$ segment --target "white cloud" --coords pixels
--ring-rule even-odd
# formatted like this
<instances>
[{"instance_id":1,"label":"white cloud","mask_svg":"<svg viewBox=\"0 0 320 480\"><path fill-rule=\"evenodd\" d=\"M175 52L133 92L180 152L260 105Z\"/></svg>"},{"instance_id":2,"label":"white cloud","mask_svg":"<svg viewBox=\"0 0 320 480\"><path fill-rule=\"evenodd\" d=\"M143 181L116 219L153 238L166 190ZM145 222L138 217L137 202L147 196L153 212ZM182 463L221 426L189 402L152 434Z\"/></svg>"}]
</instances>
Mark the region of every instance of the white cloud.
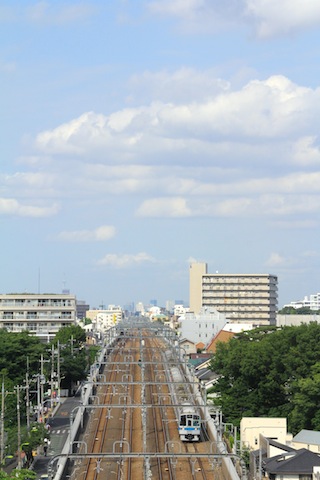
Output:
<instances>
[{"instance_id":1,"label":"white cloud","mask_svg":"<svg viewBox=\"0 0 320 480\"><path fill-rule=\"evenodd\" d=\"M293 149L293 158L294 162L298 165L306 166L311 165L320 165L320 148L318 144L319 141L316 135L306 136L299 139L295 142Z\"/></svg>"},{"instance_id":2,"label":"white cloud","mask_svg":"<svg viewBox=\"0 0 320 480\"><path fill-rule=\"evenodd\" d=\"M221 199L219 196L210 198L211 197L173 198L169 197L159 198L155 198L144 201L136 211L136 216L147 217L165 217L169 218L198 217L227 217L231 218L248 217L259 217L264 216L275 217L302 214L316 214L320 208L320 195L295 195L263 194L265 195L245 196L238 196Z\"/></svg>"},{"instance_id":3,"label":"white cloud","mask_svg":"<svg viewBox=\"0 0 320 480\"><path fill-rule=\"evenodd\" d=\"M280 267L288 265L288 263L291 263L291 261L280 254L275 252L274 252L272 253L271 253L265 264L268 267Z\"/></svg>"},{"instance_id":4,"label":"white cloud","mask_svg":"<svg viewBox=\"0 0 320 480\"><path fill-rule=\"evenodd\" d=\"M320 5L318 0L283 0L280 2L277 0L246 0L247 7L247 11L252 17L254 21L258 35L262 37L282 36L288 33L320 25Z\"/></svg>"},{"instance_id":5,"label":"white cloud","mask_svg":"<svg viewBox=\"0 0 320 480\"><path fill-rule=\"evenodd\" d=\"M105 241L110 239L114 237L116 233L116 230L114 226L104 225L92 230L66 231L60 232L57 238L60 240L70 242L96 242Z\"/></svg>"},{"instance_id":6,"label":"white cloud","mask_svg":"<svg viewBox=\"0 0 320 480\"><path fill-rule=\"evenodd\" d=\"M67 24L81 21L86 19L94 13L95 9L93 6L88 3L82 2L75 2L72 4L59 5L54 2L40 1L26 8L26 16L29 21L33 23L46 24Z\"/></svg>"},{"instance_id":7,"label":"white cloud","mask_svg":"<svg viewBox=\"0 0 320 480\"><path fill-rule=\"evenodd\" d=\"M185 103L189 102L191 97L193 102L211 98L230 89L230 83L218 77L215 69L210 69L202 71L185 67L183 67L171 72L164 70L156 72L146 71L140 74L135 74L129 81L129 87L135 94L144 98L149 98L153 101L157 100L166 103Z\"/></svg>"},{"instance_id":8,"label":"white cloud","mask_svg":"<svg viewBox=\"0 0 320 480\"><path fill-rule=\"evenodd\" d=\"M143 202L136 212L137 216L148 217L187 217L192 215L192 211L188 208L186 200L182 198L153 198Z\"/></svg>"},{"instance_id":9,"label":"white cloud","mask_svg":"<svg viewBox=\"0 0 320 480\"><path fill-rule=\"evenodd\" d=\"M153 257L148 254L144 252L141 252L137 254L106 254L103 258L99 260L98 265L109 266L116 268L127 268L135 266L142 264L153 262L155 261Z\"/></svg>"},{"instance_id":10,"label":"white cloud","mask_svg":"<svg viewBox=\"0 0 320 480\"><path fill-rule=\"evenodd\" d=\"M59 209L58 205L54 204L48 207L41 207L34 205L24 205L19 202L15 199L5 198L0 198L0 215L11 215L27 217L45 217L54 215L58 213Z\"/></svg>"},{"instance_id":11,"label":"white cloud","mask_svg":"<svg viewBox=\"0 0 320 480\"><path fill-rule=\"evenodd\" d=\"M205 31L215 33L223 28L239 27L246 24L253 29L259 37L264 38L287 35L292 33L320 25L320 5L318 0L284 0L280 2L276 0L225 0L221 3L221 0L153 0L148 3L149 10L156 15L165 15L174 17L178 19L183 30L187 32L196 32Z\"/></svg>"},{"instance_id":12,"label":"white cloud","mask_svg":"<svg viewBox=\"0 0 320 480\"><path fill-rule=\"evenodd\" d=\"M149 11L156 15L165 15L172 16L181 21L180 25L183 31L190 33L207 31L211 32L216 32L227 26L236 25L240 20L245 11L244 9L243 0L227 0L223 2L219 0L153 0L148 3Z\"/></svg>"},{"instance_id":13,"label":"white cloud","mask_svg":"<svg viewBox=\"0 0 320 480\"><path fill-rule=\"evenodd\" d=\"M223 143L245 145L252 149L258 141L266 141L270 145L270 140L277 142L304 136L317 135L317 120L319 112L320 89L314 90L296 85L283 76L273 76L264 81L256 80L250 82L237 92L225 91L203 102L193 102L177 105L158 102L148 106L121 110L108 116L88 112L73 120L54 129L40 133L36 138L36 147L47 154L100 155L108 164L119 160L132 163L138 160L151 163L155 155L161 152L199 154L199 148L212 156L212 148L222 149ZM106 158L106 150L114 152Z\"/></svg>"},{"instance_id":14,"label":"white cloud","mask_svg":"<svg viewBox=\"0 0 320 480\"><path fill-rule=\"evenodd\" d=\"M296 252L293 256L284 255L278 252L272 252L269 257L265 263L266 268L275 269L279 273L287 275L289 273L297 275L304 275L313 270L319 257L320 257L319 252L304 250Z\"/></svg>"}]
</instances>

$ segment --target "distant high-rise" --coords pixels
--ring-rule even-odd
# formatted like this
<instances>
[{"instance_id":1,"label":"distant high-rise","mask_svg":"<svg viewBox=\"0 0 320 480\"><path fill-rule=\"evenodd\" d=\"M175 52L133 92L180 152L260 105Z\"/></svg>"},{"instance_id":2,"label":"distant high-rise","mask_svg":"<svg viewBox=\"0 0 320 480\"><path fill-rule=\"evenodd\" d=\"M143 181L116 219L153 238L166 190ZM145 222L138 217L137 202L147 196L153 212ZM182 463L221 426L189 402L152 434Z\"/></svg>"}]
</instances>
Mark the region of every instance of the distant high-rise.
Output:
<instances>
[{"instance_id":1,"label":"distant high-rise","mask_svg":"<svg viewBox=\"0 0 320 480\"><path fill-rule=\"evenodd\" d=\"M157 306L157 300L156 299L152 299L151 301L150 299L150 305L153 306Z\"/></svg>"},{"instance_id":2,"label":"distant high-rise","mask_svg":"<svg viewBox=\"0 0 320 480\"><path fill-rule=\"evenodd\" d=\"M207 274L207 263L192 263L190 266L190 311L196 313L200 312L201 307L215 308L220 312L225 314L226 318L230 321L242 321L260 324L276 324L277 302L277 276L269 274Z\"/></svg>"},{"instance_id":3,"label":"distant high-rise","mask_svg":"<svg viewBox=\"0 0 320 480\"><path fill-rule=\"evenodd\" d=\"M80 320L84 320L86 316L86 313L90 308L89 304L85 304L87 303L84 301L77 300L76 305L76 314L78 319Z\"/></svg>"}]
</instances>

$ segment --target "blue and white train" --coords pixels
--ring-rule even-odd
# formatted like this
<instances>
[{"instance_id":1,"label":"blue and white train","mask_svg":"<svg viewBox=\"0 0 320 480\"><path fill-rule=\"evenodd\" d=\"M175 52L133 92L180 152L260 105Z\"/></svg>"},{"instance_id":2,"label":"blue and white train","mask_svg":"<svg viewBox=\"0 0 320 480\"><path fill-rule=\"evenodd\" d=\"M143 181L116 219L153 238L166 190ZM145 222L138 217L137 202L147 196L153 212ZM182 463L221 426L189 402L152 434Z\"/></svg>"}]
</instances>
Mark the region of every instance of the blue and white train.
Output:
<instances>
[{"instance_id":1,"label":"blue and white train","mask_svg":"<svg viewBox=\"0 0 320 480\"><path fill-rule=\"evenodd\" d=\"M178 421L179 436L181 441L190 442L200 441L201 421L200 410L193 404L191 391L185 378L182 371L177 367L172 367L170 370L170 378L172 382L171 387L172 394L175 404L180 405L180 407L176 407L176 413Z\"/></svg>"},{"instance_id":2,"label":"blue and white train","mask_svg":"<svg viewBox=\"0 0 320 480\"><path fill-rule=\"evenodd\" d=\"M182 441L186 441L191 442L200 440L201 420L200 416L197 412L194 406L189 404L184 404L179 413L179 422L178 426L180 439Z\"/></svg>"}]
</instances>

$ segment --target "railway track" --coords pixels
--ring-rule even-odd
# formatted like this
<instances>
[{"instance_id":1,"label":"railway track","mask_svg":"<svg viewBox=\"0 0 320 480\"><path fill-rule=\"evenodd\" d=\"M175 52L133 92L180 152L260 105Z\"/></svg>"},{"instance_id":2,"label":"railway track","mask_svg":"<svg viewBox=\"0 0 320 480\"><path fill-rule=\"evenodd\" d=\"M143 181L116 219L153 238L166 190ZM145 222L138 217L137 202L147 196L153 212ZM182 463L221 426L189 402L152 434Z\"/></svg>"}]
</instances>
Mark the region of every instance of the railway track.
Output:
<instances>
[{"instance_id":1,"label":"railway track","mask_svg":"<svg viewBox=\"0 0 320 480\"><path fill-rule=\"evenodd\" d=\"M207 480L225 478L210 459L210 451L209 442L189 443L180 442L177 425L176 410L167 381L168 362L162 353L167 347L163 339L137 329L131 331L129 335L119 339L109 352L103 369L96 379L96 388L90 404L84 407L90 411L85 431L82 436L78 453L83 453L83 458L78 458L74 463L70 480L150 480Z\"/></svg>"}]
</instances>

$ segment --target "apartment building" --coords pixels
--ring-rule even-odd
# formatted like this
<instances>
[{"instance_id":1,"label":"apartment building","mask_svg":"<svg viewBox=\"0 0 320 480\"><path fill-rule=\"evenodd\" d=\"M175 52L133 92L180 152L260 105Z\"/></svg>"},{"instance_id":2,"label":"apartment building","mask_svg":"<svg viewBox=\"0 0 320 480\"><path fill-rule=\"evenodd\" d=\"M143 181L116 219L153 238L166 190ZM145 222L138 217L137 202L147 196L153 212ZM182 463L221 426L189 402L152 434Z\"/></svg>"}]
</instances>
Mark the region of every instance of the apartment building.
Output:
<instances>
[{"instance_id":1,"label":"apartment building","mask_svg":"<svg viewBox=\"0 0 320 480\"><path fill-rule=\"evenodd\" d=\"M310 308L310 310L320 310L320 293L315 293L317 294L312 294L308 297L309 296L305 296L303 300L292 302L289 304L284 305L284 307L292 307L296 309L302 308L305 307Z\"/></svg>"},{"instance_id":2,"label":"apartment building","mask_svg":"<svg viewBox=\"0 0 320 480\"><path fill-rule=\"evenodd\" d=\"M199 313L202 307L213 308L224 314L229 322L245 322L260 325L276 324L277 304L277 276L269 274L222 274L218 273L212 274L207 273L207 263L192 263L190 266L190 312Z\"/></svg>"},{"instance_id":3,"label":"apartment building","mask_svg":"<svg viewBox=\"0 0 320 480\"><path fill-rule=\"evenodd\" d=\"M105 309L97 310L99 309L89 310L86 313L86 318L89 318L92 322L92 330L99 335L105 333L109 329L115 325L123 320L124 316L124 312L120 306L113 305L109 305L107 309Z\"/></svg>"},{"instance_id":4,"label":"apartment building","mask_svg":"<svg viewBox=\"0 0 320 480\"><path fill-rule=\"evenodd\" d=\"M177 330L180 338L185 338L192 341L196 344L200 342L204 343L205 346L211 341L226 324L226 317L215 309L201 308L199 315L192 312L187 312L179 317Z\"/></svg>"},{"instance_id":5,"label":"apartment building","mask_svg":"<svg viewBox=\"0 0 320 480\"><path fill-rule=\"evenodd\" d=\"M25 294L0 294L0 328L5 328L7 331L16 333L24 331L28 331L32 334L38 337L43 341L48 342L53 339L60 328L74 324L76 324L76 296L68 294Z\"/></svg>"}]
</instances>

